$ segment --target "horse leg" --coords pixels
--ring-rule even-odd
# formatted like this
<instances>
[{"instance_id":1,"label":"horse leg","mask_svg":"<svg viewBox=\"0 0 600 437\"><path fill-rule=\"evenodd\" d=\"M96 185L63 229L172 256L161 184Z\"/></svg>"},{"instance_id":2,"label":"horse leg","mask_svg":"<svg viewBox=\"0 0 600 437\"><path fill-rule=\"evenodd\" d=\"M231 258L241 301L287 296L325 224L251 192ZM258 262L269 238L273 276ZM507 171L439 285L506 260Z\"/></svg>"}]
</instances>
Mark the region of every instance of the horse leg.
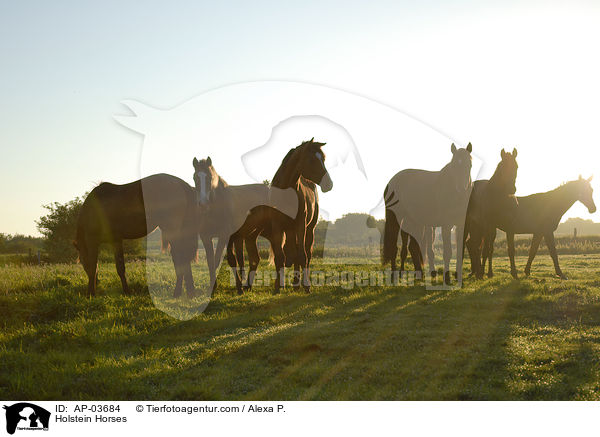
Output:
<instances>
[{"instance_id":1,"label":"horse leg","mask_svg":"<svg viewBox=\"0 0 600 437\"><path fill-rule=\"evenodd\" d=\"M567 277L561 270L559 264L558 259L553 232L547 232L544 236L548 249L553 261L556 274L562 279L567 279Z\"/></svg>"},{"instance_id":2,"label":"horse leg","mask_svg":"<svg viewBox=\"0 0 600 437\"><path fill-rule=\"evenodd\" d=\"M242 279L238 271L239 252L242 252L242 264L243 262L243 240L240 248L240 244L237 240L237 235L235 234L229 238L227 246L227 261L230 267L235 279L236 285L236 289L238 294L242 294Z\"/></svg>"},{"instance_id":3,"label":"horse leg","mask_svg":"<svg viewBox=\"0 0 600 437\"><path fill-rule=\"evenodd\" d=\"M451 281L449 268L450 260L452 254L451 241L451 226L443 226L442 229L443 251L444 267L444 283L449 285Z\"/></svg>"},{"instance_id":4,"label":"horse leg","mask_svg":"<svg viewBox=\"0 0 600 437\"><path fill-rule=\"evenodd\" d=\"M415 279L423 279L423 270L424 264L421 249L417 239L412 236L411 235L408 247L412 257L415 270Z\"/></svg>"},{"instance_id":5,"label":"horse leg","mask_svg":"<svg viewBox=\"0 0 600 437\"><path fill-rule=\"evenodd\" d=\"M221 261L223 257L223 252L225 248L231 237L230 235L223 235L218 237L217 245L215 250L214 259L214 264L213 264L215 272L215 280L214 285L212 290L213 292L216 290L217 284L216 278L218 270L220 266Z\"/></svg>"},{"instance_id":6,"label":"horse leg","mask_svg":"<svg viewBox=\"0 0 600 437\"><path fill-rule=\"evenodd\" d=\"M457 255L456 262L456 277L458 284L458 286L462 286L463 266L463 259L462 255L463 251L464 229L464 225L457 225L455 230L456 244L456 250ZM451 245L450 248L451 251Z\"/></svg>"},{"instance_id":7,"label":"horse leg","mask_svg":"<svg viewBox=\"0 0 600 437\"><path fill-rule=\"evenodd\" d=\"M385 223L383 237L383 262L384 264L389 260L391 264L391 270L392 284L396 285L398 278L396 267L396 259L398 248L398 234L400 231L400 223L395 213L390 209L386 208L385 217Z\"/></svg>"},{"instance_id":8,"label":"horse leg","mask_svg":"<svg viewBox=\"0 0 600 437\"><path fill-rule=\"evenodd\" d=\"M430 229L426 229L426 243L427 255L430 272L431 278L435 278L436 274L435 265L435 257L433 247L434 242L435 238L435 227L431 227Z\"/></svg>"},{"instance_id":9,"label":"horse leg","mask_svg":"<svg viewBox=\"0 0 600 437\"><path fill-rule=\"evenodd\" d=\"M490 278L494 277L493 276L493 269L492 264L494 248L494 244L497 232L495 227L489 234L489 236L487 240L487 247L486 251L488 259L488 271L487 276ZM485 263L483 263L483 266L485 266Z\"/></svg>"},{"instance_id":10,"label":"horse leg","mask_svg":"<svg viewBox=\"0 0 600 437\"><path fill-rule=\"evenodd\" d=\"M239 270L240 286L244 279L245 275L244 246L244 241L241 235L237 235L234 241L234 245L237 263Z\"/></svg>"},{"instance_id":11,"label":"horse leg","mask_svg":"<svg viewBox=\"0 0 600 437\"><path fill-rule=\"evenodd\" d=\"M296 231L297 253L295 262L294 285L295 290L298 290L301 282L307 292L311 291L308 282L308 278L306 277L307 271L306 239L306 225L304 221L297 227ZM300 275L299 267L302 267L302 278Z\"/></svg>"},{"instance_id":12,"label":"horse leg","mask_svg":"<svg viewBox=\"0 0 600 437\"><path fill-rule=\"evenodd\" d=\"M409 235L406 231L402 230L400 231L401 239L401 247L400 256L401 262L400 271L404 273L405 267L405 261L407 256L408 248L408 243Z\"/></svg>"},{"instance_id":13,"label":"horse leg","mask_svg":"<svg viewBox=\"0 0 600 437\"><path fill-rule=\"evenodd\" d=\"M305 278L304 287L306 292L309 293L311 284L310 281L310 264L312 257L313 246L314 238L314 227L310 228L312 229L307 229L305 240L306 265L305 272Z\"/></svg>"},{"instance_id":14,"label":"horse leg","mask_svg":"<svg viewBox=\"0 0 600 437\"><path fill-rule=\"evenodd\" d=\"M97 279L98 279L98 266L97 262L98 258L98 243L94 241L86 241L86 250L87 254L86 259L86 265L84 265L84 269L88 277L88 296L95 296Z\"/></svg>"},{"instance_id":15,"label":"horse leg","mask_svg":"<svg viewBox=\"0 0 600 437\"><path fill-rule=\"evenodd\" d=\"M180 297L182 293L184 272L182 266L181 255L179 246L176 242L172 241L170 243L171 251L171 255L176 275L176 283L174 291L173 297L176 298Z\"/></svg>"},{"instance_id":16,"label":"horse leg","mask_svg":"<svg viewBox=\"0 0 600 437\"><path fill-rule=\"evenodd\" d=\"M543 236L542 234L534 234L532 240L531 246L530 247L528 259L524 272L526 276L530 276L531 266L534 258L537 252L540 243Z\"/></svg>"},{"instance_id":17,"label":"horse leg","mask_svg":"<svg viewBox=\"0 0 600 437\"><path fill-rule=\"evenodd\" d=\"M216 273L214 263L214 251L213 242L211 237L207 235L200 235L205 252L207 262L207 266L209 271L210 284L209 285L210 289L214 292L216 289Z\"/></svg>"},{"instance_id":18,"label":"horse leg","mask_svg":"<svg viewBox=\"0 0 600 437\"><path fill-rule=\"evenodd\" d=\"M274 261L276 270L276 277L274 285L274 293L279 294L281 287L285 287L285 278L284 263L285 259L283 251L283 232L277 229L274 229L271 241L272 248L274 257Z\"/></svg>"},{"instance_id":19,"label":"horse leg","mask_svg":"<svg viewBox=\"0 0 600 437\"><path fill-rule=\"evenodd\" d=\"M126 294L130 294L130 290L128 286L125 274L125 268L123 247L122 240L113 242L116 269L121 281L122 285L123 292Z\"/></svg>"},{"instance_id":20,"label":"horse leg","mask_svg":"<svg viewBox=\"0 0 600 437\"><path fill-rule=\"evenodd\" d=\"M467 245L470 257L471 263L471 269L473 274L475 275L476 279L483 279L483 269L481 263L481 256L483 237L482 233L480 228L475 226L470 226L470 233L469 238L467 241Z\"/></svg>"},{"instance_id":21,"label":"horse leg","mask_svg":"<svg viewBox=\"0 0 600 437\"><path fill-rule=\"evenodd\" d=\"M508 232L506 233L508 253L510 261L511 276L512 275L516 280L518 277L517 270L515 265L515 261L514 256L515 258L514 237L514 233L510 233Z\"/></svg>"},{"instance_id":22,"label":"horse leg","mask_svg":"<svg viewBox=\"0 0 600 437\"><path fill-rule=\"evenodd\" d=\"M251 290L255 277L257 268L259 264L260 260L260 256L258 251L257 240L259 234L260 233L256 232L245 238L245 242L248 255L249 265L249 270L247 278L247 282L245 288L247 290Z\"/></svg>"}]
</instances>

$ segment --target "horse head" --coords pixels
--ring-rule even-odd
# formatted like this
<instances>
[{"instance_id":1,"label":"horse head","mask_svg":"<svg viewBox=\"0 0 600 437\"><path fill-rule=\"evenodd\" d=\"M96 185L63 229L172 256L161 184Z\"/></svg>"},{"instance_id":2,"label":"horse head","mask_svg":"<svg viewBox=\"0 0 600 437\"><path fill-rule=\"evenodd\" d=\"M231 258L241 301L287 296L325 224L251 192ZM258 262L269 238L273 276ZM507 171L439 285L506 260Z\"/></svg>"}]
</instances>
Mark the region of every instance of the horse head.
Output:
<instances>
[{"instance_id":1,"label":"horse head","mask_svg":"<svg viewBox=\"0 0 600 437\"><path fill-rule=\"evenodd\" d=\"M310 141L306 141L296 148L296 152L298 156L297 168L301 176L308 180L313 182L320 186L323 192L329 192L333 187L333 183L325 166L325 155L321 148L327 143L314 142L314 136Z\"/></svg>"},{"instance_id":2,"label":"horse head","mask_svg":"<svg viewBox=\"0 0 600 437\"><path fill-rule=\"evenodd\" d=\"M578 180L576 181L578 185L578 200L585 205L588 209L589 213L593 213L597 210L593 199L593 190L590 183L593 177L592 175L587 179L585 179L580 175Z\"/></svg>"},{"instance_id":3,"label":"horse head","mask_svg":"<svg viewBox=\"0 0 600 437\"><path fill-rule=\"evenodd\" d=\"M501 185L502 191L508 194L515 194L516 190L516 181L518 166L516 161L517 151L514 147L512 153L505 152L504 148L501 151L501 160L497 167L494 177L498 177L499 182Z\"/></svg>"},{"instance_id":4,"label":"horse head","mask_svg":"<svg viewBox=\"0 0 600 437\"><path fill-rule=\"evenodd\" d=\"M214 192L218 185L219 181L219 177L212 165L212 161L210 157L205 158L207 159L198 160L194 157L193 161L194 171L193 177L196 190L197 200L200 205L205 205L214 198Z\"/></svg>"},{"instance_id":5,"label":"horse head","mask_svg":"<svg viewBox=\"0 0 600 437\"><path fill-rule=\"evenodd\" d=\"M472 146L469 142L466 148L457 149L454 143L451 144L451 151L453 156L451 161L447 167L450 171L451 176L454 181L456 191L460 193L467 192L471 187L471 178L472 156L471 158Z\"/></svg>"}]
</instances>

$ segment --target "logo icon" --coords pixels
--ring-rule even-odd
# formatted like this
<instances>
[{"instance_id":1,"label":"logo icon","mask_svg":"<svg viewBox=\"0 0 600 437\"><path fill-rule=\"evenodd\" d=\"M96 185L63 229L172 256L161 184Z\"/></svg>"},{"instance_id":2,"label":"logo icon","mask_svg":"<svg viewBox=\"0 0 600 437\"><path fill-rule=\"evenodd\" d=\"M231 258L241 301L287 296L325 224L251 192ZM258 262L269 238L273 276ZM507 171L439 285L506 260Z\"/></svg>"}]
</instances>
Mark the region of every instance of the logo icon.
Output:
<instances>
[{"instance_id":1,"label":"logo icon","mask_svg":"<svg viewBox=\"0 0 600 437\"><path fill-rule=\"evenodd\" d=\"M6 410L6 427L8 434L14 434L16 429L23 430L48 430L50 417L50 412L43 408L31 403L24 403L17 403L11 406L6 406L2 407Z\"/></svg>"}]
</instances>

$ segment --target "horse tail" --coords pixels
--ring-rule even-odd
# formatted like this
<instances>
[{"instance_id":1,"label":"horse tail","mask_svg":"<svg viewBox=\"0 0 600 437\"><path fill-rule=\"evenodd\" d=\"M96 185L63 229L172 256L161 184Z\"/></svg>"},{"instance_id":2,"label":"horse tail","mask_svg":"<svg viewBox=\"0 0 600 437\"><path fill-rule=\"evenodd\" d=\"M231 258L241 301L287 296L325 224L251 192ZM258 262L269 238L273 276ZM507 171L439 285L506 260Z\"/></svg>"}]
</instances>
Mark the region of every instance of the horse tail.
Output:
<instances>
[{"instance_id":1,"label":"horse tail","mask_svg":"<svg viewBox=\"0 0 600 437\"><path fill-rule=\"evenodd\" d=\"M269 252L269 256L268 260L269 264L267 265L272 266L274 265L274 252L272 248L273 247L270 247Z\"/></svg>"},{"instance_id":2,"label":"horse tail","mask_svg":"<svg viewBox=\"0 0 600 437\"><path fill-rule=\"evenodd\" d=\"M161 253L168 253L170 250L170 243L167 239L164 232L161 229Z\"/></svg>"},{"instance_id":3,"label":"horse tail","mask_svg":"<svg viewBox=\"0 0 600 437\"><path fill-rule=\"evenodd\" d=\"M393 192L388 194L388 187L387 185L384 192L385 206L386 204L385 217L385 221L383 241L382 262L383 265L393 261L397 253L397 241L400 228L396 215L390 208L398 203Z\"/></svg>"}]
</instances>

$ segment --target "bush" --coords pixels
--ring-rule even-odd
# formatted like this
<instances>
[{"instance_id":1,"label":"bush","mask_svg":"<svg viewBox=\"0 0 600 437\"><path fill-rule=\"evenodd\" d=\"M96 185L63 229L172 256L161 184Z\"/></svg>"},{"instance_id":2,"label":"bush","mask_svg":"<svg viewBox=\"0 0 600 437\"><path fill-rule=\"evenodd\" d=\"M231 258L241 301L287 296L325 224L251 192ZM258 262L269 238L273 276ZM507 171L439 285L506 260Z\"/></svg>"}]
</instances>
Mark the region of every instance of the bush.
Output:
<instances>
[{"instance_id":1,"label":"bush","mask_svg":"<svg viewBox=\"0 0 600 437\"><path fill-rule=\"evenodd\" d=\"M75 199L63 204L56 202L42 206L50 212L36 221L39 232L44 236L44 247L47 253L48 259L53 262L73 262L77 259L78 254L72 243L75 237L78 217L83 200L77 196Z\"/></svg>"}]
</instances>

